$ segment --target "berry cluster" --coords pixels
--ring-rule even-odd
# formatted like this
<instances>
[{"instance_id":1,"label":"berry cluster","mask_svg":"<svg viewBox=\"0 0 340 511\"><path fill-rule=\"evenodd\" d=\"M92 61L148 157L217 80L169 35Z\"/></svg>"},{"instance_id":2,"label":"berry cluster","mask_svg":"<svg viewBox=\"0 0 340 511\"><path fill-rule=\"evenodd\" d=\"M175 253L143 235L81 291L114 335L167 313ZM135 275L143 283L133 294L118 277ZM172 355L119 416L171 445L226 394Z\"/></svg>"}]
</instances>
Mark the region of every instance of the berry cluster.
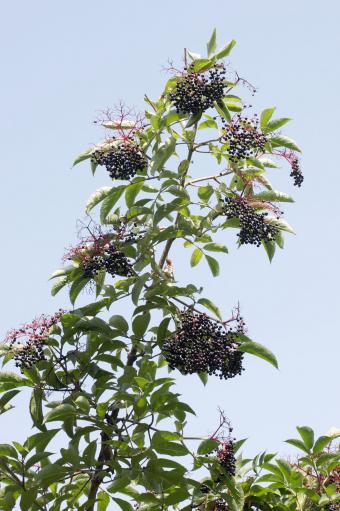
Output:
<instances>
[{"instance_id":1,"label":"berry cluster","mask_svg":"<svg viewBox=\"0 0 340 511\"><path fill-rule=\"evenodd\" d=\"M95 151L92 156L92 161L96 164L103 166L105 166L111 178L114 179L129 180L139 171L144 171L147 167L147 159L145 155L141 150L139 146L132 141L125 141L113 147L108 151Z\"/></svg>"},{"instance_id":2,"label":"berry cluster","mask_svg":"<svg viewBox=\"0 0 340 511\"><path fill-rule=\"evenodd\" d=\"M14 355L15 366L20 368L22 373L24 369L28 369L38 362L46 359L43 349L49 336L49 331L52 326L59 322L60 317L66 312L60 309L57 313L50 317L43 315L18 329L14 329L9 332L4 340L9 344L10 349Z\"/></svg>"},{"instance_id":3,"label":"berry cluster","mask_svg":"<svg viewBox=\"0 0 340 511\"><path fill-rule=\"evenodd\" d=\"M132 274L132 264L122 251L119 248L114 240L112 240L110 235L103 235L96 237L93 236L90 240L86 240L71 250L66 254L65 258L77 261L83 272L84 277L92 279L101 271L104 270L112 276L128 276ZM131 241L135 239L133 234L129 233L124 239L124 241Z\"/></svg>"},{"instance_id":4,"label":"berry cluster","mask_svg":"<svg viewBox=\"0 0 340 511\"><path fill-rule=\"evenodd\" d=\"M230 476L235 476L236 466L236 462L234 452L234 446L233 439L228 439L227 441L221 442L217 450L217 455L220 465L224 469L222 470Z\"/></svg>"},{"instance_id":5,"label":"berry cluster","mask_svg":"<svg viewBox=\"0 0 340 511\"><path fill-rule=\"evenodd\" d=\"M196 73L188 72L179 78L173 91L169 93L169 98L176 107L177 112L188 114L197 114L213 107L214 103L222 98L225 92L225 76L226 72L223 64L206 72Z\"/></svg>"},{"instance_id":6,"label":"berry cluster","mask_svg":"<svg viewBox=\"0 0 340 511\"><path fill-rule=\"evenodd\" d=\"M229 145L227 152L229 156L229 160L234 163L245 158L258 155L258 153L264 152L266 144L268 140L267 136L258 129L259 122L255 113L254 119L249 119L238 114L233 122L227 124L225 120L221 120L225 123L224 130L223 141L228 143Z\"/></svg>"},{"instance_id":7,"label":"berry cluster","mask_svg":"<svg viewBox=\"0 0 340 511\"><path fill-rule=\"evenodd\" d=\"M200 313L196 313L191 310L187 310L181 314L180 320L180 324L174 335L166 340L163 346L164 355L171 369L177 368L182 374L207 373L210 375L217 375L222 379L232 378L241 373L243 369L242 365L243 357L243 353L237 350L239 344L236 340L236 330L229 329L208 318L206 314ZM238 320L243 322L242 317Z\"/></svg>"},{"instance_id":8,"label":"berry cluster","mask_svg":"<svg viewBox=\"0 0 340 511\"><path fill-rule=\"evenodd\" d=\"M266 222L267 212L261 213L257 213L254 207L250 206L245 199L239 198L235 198L225 197L222 213L229 219L239 219L241 228L238 234L240 244L252 244L256 246L260 246L262 241L273 241L277 235L279 231L278 227L270 223Z\"/></svg>"},{"instance_id":9,"label":"berry cluster","mask_svg":"<svg viewBox=\"0 0 340 511\"><path fill-rule=\"evenodd\" d=\"M290 176L293 177L294 181L294 186L296 186L300 187L304 180L304 177L301 170L298 158L294 157L291 161L291 171Z\"/></svg>"},{"instance_id":10,"label":"berry cluster","mask_svg":"<svg viewBox=\"0 0 340 511\"><path fill-rule=\"evenodd\" d=\"M216 511L228 511L229 509L229 508L226 502L222 499L217 499L214 504L214 506L213 510Z\"/></svg>"}]
</instances>

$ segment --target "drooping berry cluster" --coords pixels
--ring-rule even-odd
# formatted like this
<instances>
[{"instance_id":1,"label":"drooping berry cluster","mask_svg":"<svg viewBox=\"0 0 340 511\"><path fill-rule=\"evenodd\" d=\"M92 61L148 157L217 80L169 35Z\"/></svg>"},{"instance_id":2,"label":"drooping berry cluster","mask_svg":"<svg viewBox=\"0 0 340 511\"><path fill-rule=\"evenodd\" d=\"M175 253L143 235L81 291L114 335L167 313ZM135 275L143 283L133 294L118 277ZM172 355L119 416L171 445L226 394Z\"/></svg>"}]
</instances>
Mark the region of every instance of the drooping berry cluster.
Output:
<instances>
[{"instance_id":1,"label":"drooping berry cluster","mask_svg":"<svg viewBox=\"0 0 340 511\"><path fill-rule=\"evenodd\" d=\"M237 236L238 236L240 244L252 244L256 246L260 246L262 241L273 241L277 235L279 231L278 227L265 221L268 214L267 212L259 213L255 210L255 208L248 204L245 199L226 197L224 200L224 204L222 210L222 214L226 216L228 220L238 218L240 222L240 231Z\"/></svg>"},{"instance_id":2,"label":"drooping berry cluster","mask_svg":"<svg viewBox=\"0 0 340 511\"><path fill-rule=\"evenodd\" d=\"M300 187L304 180L304 177L301 170L298 158L294 157L291 162L291 171L290 176L293 177L294 181L294 186L296 186Z\"/></svg>"},{"instance_id":3,"label":"drooping berry cluster","mask_svg":"<svg viewBox=\"0 0 340 511\"><path fill-rule=\"evenodd\" d=\"M85 278L93 279L100 272L104 270L112 276L128 276L132 274L132 265L130 261L120 249L115 240L112 240L110 235L103 234L97 237L93 236L89 239L81 243L76 247L72 249L63 257L78 262L79 266L82 270ZM131 241L133 238L128 237L127 240Z\"/></svg>"},{"instance_id":4,"label":"drooping berry cluster","mask_svg":"<svg viewBox=\"0 0 340 511\"><path fill-rule=\"evenodd\" d=\"M229 144L227 151L230 161L234 163L246 158L257 155L264 152L268 138L259 128L259 122L256 113L253 119L249 119L238 114L232 122L228 123L224 120L224 134L222 138L223 141Z\"/></svg>"},{"instance_id":5,"label":"drooping berry cluster","mask_svg":"<svg viewBox=\"0 0 340 511\"><path fill-rule=\"evenodd\" d=\"M8 343L11 353L12 351L16 367L20 367L21 373L25 369L30 368L38 362L46 359L44 352L44 347L49 336L49 331L52 326L59 322L60 318L66 311L60 309L60 310L51 317L43 315L29 323L24 325L20 328L11 330L7 335L4 342Z\"/></svg>"},{"instance_id":6,"label":"drooping berry cluster","mask_svg":"<svg viewBox=\"0 0 340 511\"><path fill-rule=\"evenodd\" d=\"M237 350L239 344L236 339L236 331L223 326L208 318L206 314L193 312L192 310L187 310L181 314L180 323L174 335L166 340L163 346L164 355L171 369L177 368L182 374L207 373L210 375L217 375L222 379L232 378L241 373L243 369L242 365L243 357L243 353Z\"/></svg>"},{"instance_id":7,"label":"drooping berry cluster","mask_svg":"<svg viewBox=\"0 0 340 511\"><path fill-rule=\"evenodd\" d=\"M226 72L223 64L216 67L205 72L195 73L190 71L179 78L173 91L169 93L169 99L174 105L177 112L187 114L197 114L213 107L214 103L219 100L224 96L226 87L225 80L225 76Z\"/></svg>"},{"instance_id":8,"label":"drooping berry cluster","mask_svg":"<svg viewBox=\"0 0 340 511\"><path fill-rule=\"evenodd\" d=\"M147 167L147 159L145 155L137 144L129 140L130 141L125 141L111 147L110 150L99 150L94 152L92 156L92 161L98 165L105 166L111 178L114 179L129 180L139 171L144 171Z\"/></svg>"},{"instance_id":9,"label":"drooping berry cluster","mask_svg":"<svg viewBox=\"0 0 340 511\"><path fill-rule=\"evenodd\" d=\"M234 452L234 444L233 439L229 438L227 441L221 442L217 450L217 455L220 465L223 469L224 472L230 476L235 476L236 466L236 462Z\"/></svg>"}]
</instances>

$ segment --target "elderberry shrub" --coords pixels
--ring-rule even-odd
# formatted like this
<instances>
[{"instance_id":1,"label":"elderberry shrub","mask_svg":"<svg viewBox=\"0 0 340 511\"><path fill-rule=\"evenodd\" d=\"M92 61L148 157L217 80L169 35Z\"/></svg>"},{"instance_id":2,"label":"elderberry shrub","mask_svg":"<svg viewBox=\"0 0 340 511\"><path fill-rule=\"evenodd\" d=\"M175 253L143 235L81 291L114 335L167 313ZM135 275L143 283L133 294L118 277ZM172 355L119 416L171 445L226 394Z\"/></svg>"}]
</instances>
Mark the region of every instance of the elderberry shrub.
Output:
<instances>
[{"instance_id":1,"label":"elderberry shrub","mask_svg":"<svg viewBox=\"0 0 340 511\"><path fill-rule=\"evenodd\" d=\"M301 170L298 158L294 157L291 161L291 171L290 176L293 177L294 182L294 186L296 186L300 187L304 180L304 177Z\"/></svg>"},{"instance_id":2,"label":"elderberry shrub","mask_svg":"<svg viewBox=\"0 0 340 511\"><path fill-rule=\"evenodd\" d=\"M105 166L111 178L114 179L129 180L139 171L144 171L147 167L147 158L138 145L131 141L125 142L113 147L108 151L95 151L92 156L92 161L96 164L103 166Z\"/></svg>"},{"instance_id":3,"label":"elderberry shrub","mask_svg":"<svg viewBox=\"0 0 340 511\"><path fill-rule=\"evenodd\" d=\"M178 113L191 114L197 114L213 107L214 103L219 100L224 96L226 87L225 80L225 66L221 64L207 71L198 73L188 72L179 78L173 91L169 93L169 99L174 105Z\"/></svg>"},{"instance_id":4,"label":"elderberry shrub","mask_svg":"<svg viewBox=\"0 0 340 511\"><path fill-rule=\"evenodd\" d=\"M235 476L236 470L236 461L234 453L234 443L233 439L229 439L226 441L221 443L217 449L217 456L220 465L225 473L232 477Z\"/></svg>"},{"instance_id":5,"label":"elderberry shrub","mask_svg":"<svg viewBox=\"0 0 340 511\"><path fill-rule=\"evenodd\" d=\"M180 324L173 336L167 339L163 346L163 353L171 369L178 369L182 374L205 373L218 376L225 379L232 378L240 374L243 370L242 363L244 354L236 349L241 345L237 342L236 337L238 331L227 330L216 322L208 318L206 314L193 312L191 309L181 313ZM243 326L242 317L240 320Z\"/></svg>"},{"instance_id":6,"label":"elderberry shrub","mask_svg":"<svg viewBox=\"0 0 340 511\"><path fill-rule=\"evenodd\" d=\"M264 152L268 137L263 132L259 130L259 122L255 113L254 119L250 119L237 114L236 118L231 123L227 123L223 118L222 120L224 127L224 134L222 138L223 141L228 143L229 145L227 152L229 156L229 160L234 163L237 163L238 161L258 154Z\"/></svg>"},{"instance_id":7,"label":"elderberry shrub","mask_svg":"<svg viewBox=\"0 0 340 511\"><path fill-rule=\"evenodd\" d=\"M255 209L247 203L245 199L227 197L224 199L224 203L222 210L222 214L226 216L228 220L236 218L240 220L240 231L237 235L239 239L240 244L252 244L259 247L262 241L273 241L279 232L279 228L272 224L266 222L267 212L261 213L257 213Z\"/></svg>"}]
</instances>

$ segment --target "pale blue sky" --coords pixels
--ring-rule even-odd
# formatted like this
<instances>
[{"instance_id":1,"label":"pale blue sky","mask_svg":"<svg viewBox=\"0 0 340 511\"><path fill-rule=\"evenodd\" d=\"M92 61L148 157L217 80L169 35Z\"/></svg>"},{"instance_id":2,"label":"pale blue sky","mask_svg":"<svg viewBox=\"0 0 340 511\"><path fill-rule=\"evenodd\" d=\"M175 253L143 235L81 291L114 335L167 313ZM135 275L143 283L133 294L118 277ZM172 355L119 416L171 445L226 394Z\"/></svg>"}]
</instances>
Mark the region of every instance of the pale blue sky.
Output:
<instances>
[{"instance_id":1,"label":"pale blue sky","mask_svg":"<svg viewBox=\"0 0 340 511\"><path fill-rule=\"evenodd\" d=\"M263 251L252 247L237 249L228 237L230 255L223 257L221 278L213 280L205 266L201 265L192 272L192 281L205 285L205 295L215 300L226 315L239 299L252 338L270 347L278 357L281 371L248 356L244 375L226 383L213 378L205 389L195 377L180 378L179 390L200 415L191 425L192 433L203 435L213 430L218 417L217 407L221 406L231 418L237 437L249 437L248 451L252 454L265 449L292 452L282 441L292 436L296 425L309 424L320 434L340 423L338 370L339 362L339 232L338 193L340 182L337 149L339 145L339 3L335 0L287 0L283 2L242 0L231 2L221 0L118 2L107 0L11 1L3 4L0 23L2 87L1 102L1 158L2 280L1 334L41 313L68 306L65 294L51 299L48 277L59 265L63 251L76 237L76 219L82 216L85 202L93 190L110 182L102 171L94 179L86 165L70 169L74 156L101 137L100 131L91 124L98 110L111 106L120 99L141 109L143 96L157 97L166 76L162 70L168 59L179 59L184 46L202 52L213 27L217 27L220 43L235 37L238 43L230 59L233 66L260 89L253 102L260 108L276 105L280 115L295 118L286 130L303 148L303 168L306 178L301 191L293 188L287 169L272 176L277 188L294 194L297 202L284 208L287 220L296 228L297 236L287 238L286 249L276 255L271 266ZM26 434L23 403L18 410L1 417L0 442L22 438ZM188 280L187 259L179 269L176 264L176 277Z\"/></svg>"}]
</instances>

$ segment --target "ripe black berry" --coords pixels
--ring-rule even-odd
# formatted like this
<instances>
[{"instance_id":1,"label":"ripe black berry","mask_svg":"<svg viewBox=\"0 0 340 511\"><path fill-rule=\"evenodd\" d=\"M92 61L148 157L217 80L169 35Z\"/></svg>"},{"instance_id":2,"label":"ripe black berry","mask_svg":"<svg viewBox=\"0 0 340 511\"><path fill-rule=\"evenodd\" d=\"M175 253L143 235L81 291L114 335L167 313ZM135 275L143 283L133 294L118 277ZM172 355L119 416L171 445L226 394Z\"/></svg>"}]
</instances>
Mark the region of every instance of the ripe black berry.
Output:
<instances>
[{"instance_id":1,"label":"ripe black berry","mask_svg":"<svg viewBox=\"0 0 340 511\"><path fill-rule=\"evenodd\" d=\"M175 105L177 112L188 114L197 114L213 107L215 101L220 100L224 95L226 86L225 81L225 69L223 64L206 72L196 73L190 72L185 74L179 78L173 91L169 93L169 100Z\"/></svg>"},{"instance_id":2,"label":"ripe black berry","mask_svg":"<svg viewBox=\"0 0 340 511\"><path fill-rule=\"evenodd\" d=\"M279 231L278 227L265 221L268 213L259 213L242 198L234 198L226 197L224 200L225 203L221 212L229 219L239 218L241 230L238 234L240 244L252 244L256 246L260 246L262 241L268 242L274 240Z\"/></svg>"},{"instance_id":3,"label":"ripe black berry","mask_svg":"<svg viewBox=\"0 0 340 511\"><path fill-rule=\"evenodd\" d=\"M147 159L146 157L138 145L131 141L132 142L125 142L113 147L108 151L95 151L92 156L92 161L98 165L105 166L111 178L116 179L129 180L139 171L144 171L147 167Z\"/></svg>"},{"instance_id":4,"label":"ripe black berry","mask_svg":"<svg viewBox=\"0 0 340 511\"><path fill-rule=\"evenodd\" d=\"M259 130L257 116L253 119L249 119L238 114L232 123L227 123L222 119L225 125L224 128L224 134L222 138L223 141L229 144L227 151L230 161L234 163L251 156L256 156L260 153L264 152L266 144L268 140L267 136Z\"/></svg>"},{"instance_id":5,"label":"ripe black berry","mask_svg":"<svg viewBox=\"0 0 340 511\"><path fill-rule=\"evenodd\" d=\"M216 511L228 511L229 509L229 508L226 502L222 499L217 499L214 504L214 506L213 510Z\"/></svg>"},{"instance_id":6,"label":"ripe black berry","mask_svg":"<svg viewBox=\"0 0 340 511\"><path fill-rule=\"evenodd\" d=\"M231 329L227 330L219 324L208 318L205 314L193 312L192 310L187 310L180 315L180 324L174 335L166 340L163 346L164 355L171 369L177 368L182 374L187 374L200 373L204 372L210 375L218 375L220 379L226 379L234 377L242 372L243 353L237 350L239 344L236 340L236 332Z\"/></svg>"}]
</instances>

